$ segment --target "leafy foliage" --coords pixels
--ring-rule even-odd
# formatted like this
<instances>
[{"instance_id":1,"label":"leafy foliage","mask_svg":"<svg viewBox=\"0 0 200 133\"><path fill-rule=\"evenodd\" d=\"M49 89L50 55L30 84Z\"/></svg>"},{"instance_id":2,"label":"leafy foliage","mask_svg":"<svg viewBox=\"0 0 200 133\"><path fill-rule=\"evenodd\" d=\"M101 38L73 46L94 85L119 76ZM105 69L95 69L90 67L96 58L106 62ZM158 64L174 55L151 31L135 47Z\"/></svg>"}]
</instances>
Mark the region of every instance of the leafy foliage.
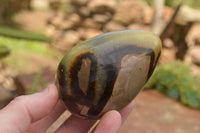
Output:
<instances>
[{"instance_id":1,"label":"leafy foliage","mask_svg":"<svg viewBox=\"0 0 200 133\"><path fill-rule=\"evenodd\" d=\"M49 53L47 52L45 43L37 41L33 41L29 40L18 39L2 36L0 36L0 47L9 47L14 54L19 53L24 51L33 52L38 54L49 55Z\"/></svg>"},{"instance_id":2,"label":"leafy foliage","mask_svg":"<svg viewBox=\"0 0 200 133\"><path fill-rule=\"evenodd\" d=\"M44 88L46 87L48 83L46 82L41 80L42 76L42 70L37 73L36 74L31 85L30 90L26 91L25 93L26 95L33 94L39 91L38 89L39 87Z\"/></svg>"},{"instance_id":3,"label":"leafy foliage","mask_svg":"<svg viewBox=\"0 0 200 133\"><path fill-rule=\"evenodd\" d=\"M10 50L7 46L3 45L0 45L0 59L5 57L10 54Z\"/></svg>"},{"instance_id":4,"label":"leafy foliage","mask_svg":"<svg viewBox=\"0 0 200 133\"><path fill-rule=\"evenodd\" d=\"M7 27L5 27L1 26L0 29L0 35L8 36L10 37L23 39L32 40L42 41L46 42L50 42L51 40L52 39L44 35L40 34L32 33L20 30Z\"/></svg>"},{"instance_id":5,"label":"leafy foliage","mask_svg":"<svg viewBox=\"0 0 200 133\"><path fill-rule=\"evenodd\" d=\"M200 5L200 0L183 0L183 2L186 6L187 5L191 7L198 8ZM176 7L181 0L165 0L165 5L171 7ZM143 0L146 1L149 5L153 5L154 0Z\"/></svg>"},{"instance_id":6,"label":"leafy foliage","mask_svg":"<svg viewBox=\"0 0 200 133\"><path fill-rule=\"evenodd\" d=\"M32 82L30 90L29 89L26 93L26 95L32 94L37 92L39 90L37 90L39 85L42 73L43 72L38 72L34 78L33 82Z\"/></svg>"},{"instance_id":7,"label":"leafy foliage","mask_svg":"<svg viewBox=\"0 0 200 133\"><path fill-rule=\"evenodd\" d=\"M189 66L180 61L174 61L176 62L163 64L157 67L154 73L147 84L146 88L147 87L154 87L158 90L164 93L168 96L176 99L181 101L184 104L190 107L200 109L200 76L194 77L192 76L191 71Z\"/></svg>"},{"instance_id":8,"label":"leafy foliage","mask_svg":"<svg viewBox=\"0 0 200 133\"><path fill-rule=\"evenodd\" d=\"M7 46L11 51L10 55L6 58L3 58L2 61L4 63L14 67L17 70L21 72L23 72L26 70L28 70L34 68L37 66L38 68L42 66L42 64L36 64L32 62L34 62L33 60L35 56L38 58L44 58L57 61L58 60L61 58L59 54L57 54L56 49L51 48L51 50L46 43L37 41L27 40L13 38L2 36L0 36L0 47ZM35 67L34 66L35 64Z\"/></svg>"}]
</instances>

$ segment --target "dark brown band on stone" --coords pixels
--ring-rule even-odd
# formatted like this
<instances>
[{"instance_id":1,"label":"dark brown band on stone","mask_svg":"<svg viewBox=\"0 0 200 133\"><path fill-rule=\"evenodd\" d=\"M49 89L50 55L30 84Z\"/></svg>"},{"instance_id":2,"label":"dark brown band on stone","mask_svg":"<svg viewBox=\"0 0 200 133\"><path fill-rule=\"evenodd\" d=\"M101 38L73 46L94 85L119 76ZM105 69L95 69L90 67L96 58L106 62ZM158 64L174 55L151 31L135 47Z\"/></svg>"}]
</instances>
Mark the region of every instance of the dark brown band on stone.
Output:
<instances>
[{"instance_id":1,"label":"dark brown band on stone","mask_svg":"<svg viewBox=\"0 0 200 133\"><path fill-rule=\"evenodd\" d=\"M82 54L77 57L72 64L68 73L63 64L60 64L58 68L58 80L62 98L70 111L71 111L82 116L84 116L84 114L80 114L80 107L79 105L90 107L86 115L85 113L85 117L92 118L97 118L105 106L112 94L115 82L117 78L119 70L120 70L121 62L122 58L127 55L131 54L132 55L138 56L143 54L145 56L150 56L150 62L149 71L147 76L147 80L149 78L152 73L155 66L154 62L155 56L154 58L155 55L153 50L149 48L145 48L133 45L123 45L119 47L108 53L103 55L103 56L97 58L94 54L89 52L85 53ZM82 62L85 59L89 59L91 62L88 87L87 88L86 93L84 93L80 87L79 82L78 72L79 72L81 68ZM103 94L101 95L99 100L95 106L93 102L97 94L96 93L96 87L97 71L102 69L105 73L105 77L97 77L100 78L104 78L106 79L104 85L105 87L100 89L103 89ZM71 90L72 93L69 93L65 90ZM66 77L68 77L68 82L66 78ZM69 87L71 88L66 88Z\"/></svg>"},{"instance_id":2,"label":"dark brown band on stone","mask_svg":"<svg viewBox=\"0 0 200 133\"><path fill-rule=\"evenodd\" d=\"M88 115L92 115L95 116L99 114L103 109L110 97L111 97L114 86L119 70L120 70L121 60L125 55L131 54L136 55L136 56L144 53L144 55L147 54L145 55L151 56L151 61L150 66L151 64L151 70L149 70L149 75L153 72L150 72L153 71L154 54L154 50L141 47L140 47L133 45L124 45L101 57L102 59L103 57L103 62L99 62L103 68L106 72L107 77L106 82L105 88L103 88L104 90L104 92L99 100L97 105L95 105L89 110Z\"/></svg>"},{"instance_id":3,"label":"dark brown band on stone","mask_svg":"<svg viewBox=\"0 0 200 133\"><path fill-rule=\"evenodd\" d=\"M63 100L67 106L69 110L78 114L80 109L79 110L78 104L89 106L91 106L92 102L95 97L95 88L96 72L97 66L96 57L91 53L84 53L77 57L74 62L70 68L69 73L66 69L64 65L65 64L59 64L58 68L57 77L58 79L61 96ZM82 91L79 85L78 74L81 68L82 62L86 58L91 60L92 64L91 62L90 70L89 81L86 94ZM68 80L65 78L68 77ZM68 93L71 92L73 93Z\"/></svg>"},{"instance_id":4,"label":"dark brown band on stone","mask_svg":"<svg viewBox=\"0 0 200 133\"><path fill-rule=\"evenodd\" d=\"M149 78L152 74L155 66L154 63L155 54L154 51L150 50L146 53L146 56L150 56L150 60L149 69L147 77L148 80Z\"/></svg>"},{"instance_id":5,"label":"dark brown band on stone","mask_svg":"<svg viewBox=\"0 0 200 133\"><path fill-rule=\"evenodd\" d=\"M69 74L70 84L71 90L73 95L77 97L84 98L89 101L93 101L93 100L95 97L95 89L97 69L97 60L95 56L91 53L86 53L79 55L75 60L71 67L70 66ZM89 78L88 83L89 81L87 89L86 94L83 92L80 86L79 80L78 73L80 70L84 59L89 59L91 62L89 77L85 77L85 78Z\"/></svg>"},{"instance_id":6,"label":"dark brown band on stone","mask_svg":"<svg viewBox=\"0 0 200 133\"><path fill-rule=\"evenodd\" d=\"M75 103L75 99L69 95L67 94L67 90L71 89L67 87L69 87L67 80L66 79L67 75L68 77L66 69L63 63L62 65L61 62L58 67L57 76L58 81L59 85L60 95L66 105L70 111L76 112L77 113L78 108Z\"/></svg>"}]
</instances>

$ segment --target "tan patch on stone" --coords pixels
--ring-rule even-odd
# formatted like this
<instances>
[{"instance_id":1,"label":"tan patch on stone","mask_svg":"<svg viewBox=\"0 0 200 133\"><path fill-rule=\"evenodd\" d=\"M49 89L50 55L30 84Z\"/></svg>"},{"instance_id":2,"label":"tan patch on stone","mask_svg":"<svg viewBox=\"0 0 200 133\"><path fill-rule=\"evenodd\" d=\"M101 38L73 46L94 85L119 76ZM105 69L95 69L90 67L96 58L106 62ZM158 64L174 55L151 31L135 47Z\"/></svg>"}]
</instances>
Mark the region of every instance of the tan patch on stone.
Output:
<instances>
[{"instance_id":1,"label":"tan patch on stone","mask_svg":"<svg viewBox=\"0 0 200 133\"><path fill-rule=\"evenodd\" d=\"M82 62L81 68L79 72L78 71L78 75L79 85L82 91L86 94L89 82L90 70L91 64L91 60L87 58L88 59L83 59Z\"/></svg>"},{"instance_id":2,"label":"tan patch on stone","mask_svg":"<svg viewBox=\"0 0 200 133\"><path fill-rule=\"evenodd\" d=\"M149 69L150 62L150 58L149 56L141 55L143 56L126 55L128 56L124 56L121 62L121 68L120 70L113 89L112 95L105 107L103 111L103 112L111 109L115 109L120 110L130 102L131 102L133 98L137 95L146 82Z\"/></svg>"},{"instance_id":3,"label":"tan patch on stone","mask_svg":"<svg viewBox=\"0 0 200 133\"><path fill-rule=\"evenodd\" d=\"M89 112L88 111L90 108L86 106L83 106L82 110L80 112L81 115L85 115Z\"/></svg>"},{"instance_id":4,"label":"tan patch on stone","mask_svg":"<svg viewBox=\"0 0 200 133\"><path fill-rule=\"evenodd\" d=\"M88 112L89 109L91 109L87 106L79 104L76 104L78 107L80 111L81 116L82 115L86 115Z\"/></svg>"}]
</instances>

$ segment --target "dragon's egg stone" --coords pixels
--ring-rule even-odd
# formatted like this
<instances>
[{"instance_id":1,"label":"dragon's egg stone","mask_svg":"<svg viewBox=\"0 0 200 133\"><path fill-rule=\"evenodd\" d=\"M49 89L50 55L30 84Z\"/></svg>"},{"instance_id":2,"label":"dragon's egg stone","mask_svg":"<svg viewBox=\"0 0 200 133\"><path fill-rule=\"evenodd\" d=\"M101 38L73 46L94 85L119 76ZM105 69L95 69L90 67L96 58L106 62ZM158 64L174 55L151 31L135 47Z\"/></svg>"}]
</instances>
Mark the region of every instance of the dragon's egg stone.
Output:
<instances>
[{"instance_id":1,"label":"dragon's egg stone","mask_svg":"<svg viewBox=\"0 0 200 133\"><path fill-rule=\"evenodd\" d=\"M57 76L57 82L61 97L68 109L74 114L81 117L91 119L97 119L101 117L104 113L110 110L120 110L133 100L143 87L153 72L159 58L161 51L162 46L159 38L155 35L150 32L143 31L137 30L126 30L122 31L112 32L101 35L95 37L85 41L77 45L68 52L63 58L60 63L58 67Z\"/></svg>"}]
</instances>

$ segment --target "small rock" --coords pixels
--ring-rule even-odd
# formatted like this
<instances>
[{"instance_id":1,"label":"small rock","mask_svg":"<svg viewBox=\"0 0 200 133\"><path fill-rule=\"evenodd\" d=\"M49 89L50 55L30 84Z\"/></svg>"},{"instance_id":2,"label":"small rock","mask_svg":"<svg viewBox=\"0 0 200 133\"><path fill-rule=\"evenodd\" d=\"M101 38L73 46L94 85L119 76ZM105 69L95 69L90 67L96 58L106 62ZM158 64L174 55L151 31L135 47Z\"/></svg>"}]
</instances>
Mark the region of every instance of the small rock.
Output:
<instances>
[{"instance_id":1,"label":"small rock","mask_svg":"<svg viewBox=\"0 0 200 133\"><path fill-rule=\"evenodd\" d=\"M131 30L143 30L150 31L151 29L152 28L148 25L132 24L130 24L127 28Z\"/></svg>"},{"instance_id":2,"label":"small rock","mask_svg":"<svg viewBox=\"0 0 200 133\"><path fill-rule=\"evenodd\" d=\"M68 15L66 19L65 17L65 19L62 23L61 25L61 29L68 30L66 29L70 29L80 24L81 19L79 15L75 13L71 14L69 17Z\"/></svg>"},{"instance_id":3,"label":"small rock","mask_svg":"<svg viewBox=\"0 0 200 133\"><path fill-rule=\"evenodd\" d=\"M0 109L7 105L14 97L14 94L13 94L9 91L1 87L3 86L0 86L0 87Z\"/></svg>"},{"instance_id":4,"label":"small rock","mask_svg":"<svg viewBox=\"0 0 200 133\"><path fill-rule=\"evenodd\" d=\"M144 14L145 12L144 17L144 24L151 24L152 23L152 19L154 11L152 7L148 7L144 9L146 10L145 11Z\"/></svg>"},{"instance_id":5,"label":"small rock","mask_svg":"<svg viewBox=\"0 0 200 133\"><path fill-rule=\"evenodd\" d=\"M48 9L49 7L49 0L32 0L31 3L31 7L35 9Z\"/></svg>"},{"instance_id":6,"label":"small rock","mask_svg":"<svg viewBox=\"0 0 200 133\"><path fill-rule=\"evenodd\" d=\"M109 12L114 13L116 5L117 5L117 1L115 0L93 0L88 3L88 7L92 12L99 13Z\"/></svg>"},{"instance_id":7,"label":"small rock","mask_svg":"<svg viewBox=\"0 0 200 133\"><path fill-rule=\"evenodd\" d=\"M56 42L56 46L61 52L66 53L68 51L79 42L80 38L80 33L76 32L78 31L69 30L63 33L64 34L62 38L61 38Z\"/></svg>"},{"instance_id":8,"label":"small rock","mask_svg":"<svg viewBox=\"0 0 200 133\"><path fill-rule=\"evenodd\" d=\"M144 23L145 24L151 24L152 23L152 19L153 17L154 11L153 7L149 7L147 6L145 10ZM174 10L170 7L165 6L164 8L164 12L163 19L165 22L168 22L172 15Z\"/></svg>"},{"instance_id":9,"label":"small rock","mask_svg":"<svg viewBox=\"0 0 200 133\"><path fill-rule=\"evenodd\" d=\"M199 76L200 72L200 66L193 64L188 64L191 66L192 70L192 75L195 76Z\"/></svg>"},{"instance_id":10,"label":"small rock","mask_svg":"<svg viewBox=\"0 0 200 133\"><path fill-rule=\"evenodd\" d=\"M161 54L159 61L160 63L164 63L171 62L175 61L176 59L175 55L176 53L175 49L169 49L163 48Z\"/></svg>"},{"instance_id":11,"label":"small rock","mask_svg":"<svg viewBox=\"0 0 200 133\"><path fill-rule=\"evenodd\" d=\"M194 23L191 28L187 36L187 38L186 38L189 45L191 47L196 45L200 45L200 22L196 22L198 23Z\"/></svg>"},{"instance_id":12,"label":"small rock","mask_svg":"<svg viewBox=\"0 0 200 133\"><path fill-rule=\"evenodd\" d=\"M81 7L73 6L72 5L68 7L67 10L67 11L69 14L76 13L79 11L77 10Z\"/></svg>"},{"instance_id":13,"label":"small rock","mask_svg":"<svg viewBox=\"0 0 200 133\"><path fill-rule=\"evenodd\" d=\"M91 13L89 9L86 7L84 6L79 9L79 14L83 17L89 17Z\"/></svg>"},{"instance_id":14,"label":"small rock","mask_svg":"<svg viewBox=\"0 0 200 133\"><path fill-rule=\"evenodd\" d=\"M52 37L54 41L57 40L62 37L62 32L61 34L60 29L52 25L49 25L46 29L46 34L51 37Z\"/></svg>"},{"instance_id":15,"label":"small rock","mask_svg":"<svg viewBox=\"0 0 200 133\"><path fill-rule=\"evenodd\" d=\"M133 24L130 24L127 28L127 29L134 30L143 30L150 31L151 30L149 25Z\"/></svg>"},{"instance_id":16,"label":"small rock","mask_svg":"<svg viewBox=\"0 0 200 133\"><path fill-rule=\"evenodd\" d=\"M187 6L182 6L177 17L177 20L182 21L182 23L185 22L183 23L194 22L199 22L200 20L200 11L197 9L192 8Z\"/></svg>"},{"instance_id":17,"label":"small rock","mask_svg":"<svg viewBox=\"0 0 200 133\"><path fill-rule=\"evenodd\" d=\"M127 28L127 29L134 30L143 30L150 31L150 26L148 25L146 25L134 24L130 24Z\"/></svg>"},{"instance_id":18,"label":"small rock","mask_svg":"<svg viewBox=\"0 0 200 133\"><path fill-rule=\"evenodd\" d=\"M0 67L0 86L7 90L12 91L16 90L15 89L14 82L13 83L13 78L16 74L16 71L12 69L14 68L12 68L7 66L5 66L0 63L0 65L3 65L1 66Z\"/></svg>"},{"instance_id":19,"label":"small rock","mask_svg":"<svg viewBox=\"0 0 200 133\"><path fill-rule=\"evenodd\" d=\"M71 0L71 4L76 5L82 6L87 4L90 0Z\"/></svg>"},{"instance_id":20,"label":"small rock","mask_svg":"<svg viewBox=\"0 0 200 133\"><path fill-rule=\"evenodd\" d=\"M62 3L60 0L50 0L50 1L49 5L51 9L56 10L58 10L60 7Z\"/></svg>"},{"instance_id":21,"label":"small rock","mask_svg":"<svg viewBox=\"0 0 200 133\"><path fill-rule=\"evenodd\" d=\"M26 10L22 11L14 15L13 20L17 25L21 25L21 28L19 29L31 32L35 32L42 31L46 28L46 25L50 15L54 15L49 12L42 11L38 10L33 10L29 11ZM59 23L60 21L61 20L57 20L55 21L59 21L55 23ZM51 21L54 19L50 20ZM55 18L54 16L53 18Z\"/></svg>"},{"instance_id":22,"label":"small rock","mask_svg":"<svg viewBox=\"0 0 200 133\"><path fill-rule=\"evenodd\" d=\"M85 32L88 28L89 30L90 28L86 26L84 29L82 25L81 27L78 28L77 31L80 35L80 40L85 40ZM91 29L95 29L96 28L91 28ZM88 19L89 19L89 18L88 17ZM92 20L92 19L91 18L91 20Z\"/></svg>"},{"instance_id":23,"label":"small rock","mask_svg":"<svg viewBox=\"0 0 200 133\"><path fill-rule=\"evenodd\" d=\"M81 19L79 15L75 13L71 14L68 18L67 16L67 20L71 21L76 24L78 24L79 23Z\"/></svg>"},{"instance_id":24,"label":"small rock","mask_svg":"<svg viewBox=\"0 0 200 133\"><path fill-rule=\"evenodd\" d=\"M112 21L111 21L107 23L104 28L105 32L115 31L124 30L125 30L125 27L122 25L116 22Z\"/></svg>"},{"instance_id":25,"label":"small rock","mask_svg":"<svg viewBox=\"0 0 200 133\"><path fill-rule=\"evenodd\" d=\"M95 22L103 24L107 22L111 19L111 14L95 14L93 17L93 19Z\"/></svg>"},{"instance_id":26,"label":"small rock","mask_svg":"<svg viewBox=\"0 0 200 133\"><path fill-rule=\"evenodd\" d=\"M66 20L64 21L60 24L60 28L64 30L72 29L75 25L72 21Z\"/></svg>"},{"instance_id":27,"label":"small rock","mask_svg":"<svg viewBox=\"0 0 200 133\"><path fill-rule=\"evenodd\" d=\"M83 37L86 41L88 39L94 37L98 35L102 34L104 33L99 30L95 29L86 29L84 34Z\"/></svg>"},{"instance_id":28,"label":"small rock","mask_svg":"<svg viewBox=\"0 0 200 133\"><path fill-rule=\"evenodd\" d=\"M29 92L35 93L35 92L43 90L46 86L46 85L50 83L54 83L55 81L55 72L47 68L45 69L43 69L43 71L36 73L28 74L24 74L16 76L14 80L15 82L16 87L17 87L16 91L18 95L23 95L28 93ZM34 90L31 90L32 89Z\"/></svg>"},{"instance_id":29,"label":"small rock","mask_svg":"<svg viewBox=\"0 0 200 133\"><path fill-rule=\"evenodd\" d=\"M70 30L66 32L65 31L64 37L64 41L65 41L67 45L72 45L73 46L74 45L79 41L80 37L79 33L75 31L71 30Z\"/></svg>"},{"instance_id":30,"label":"small rock","mask_svg":"<svg viewBox=\"0 0 200 133\"><path fill-rule=\"evenodd\" d=\"M52 19L51 23L56 26L58 27L58 26L62 25L64 19L64 15L65 16L63 12L57 12L57 13L53 19Z\"/></svg>"},{"instance_id":31,"label":"small rock","mask_svg":"<svg viewBox=\"0 0 200 133\"><path fill-rule=\"evenodd\" d=\"M49 25L46 29L46 34L51 37L55 34L56 30L56 27L52 25Z\"/></svg>"},{"instance_id":32,"label":"small rock","mask_svg":"<svg viewBox=\"0 0 200 133\"><path fill-rule=\"evenodd\" d=\"M137 30L141 29L141 25L137 24L130 24L127 28L127 29L132 30Z\"/></svg>"},{"instance_id":33,"label":"small rock","mask_svg":"<svg viewBox=\"0 0 200 133\"><path fill-rule=\"evenodd\" d=\"M192 60L192 62L198 65L200 65L200 46L196 46L192 48L191 48L189 53L190 53Z\"/></svg>"},{"instance_id":34,"label":"small rock","mask_svg":"<svg viewBox=\"0 0 200 133\"><path fill-rule=\"evenodd\" d=\"M89 28L101 29L102 25L96 22L92 19L90 18L88 18L84 20L82 24L82 27Z\"/></svg>"},{"instance_id":35,"label":"small rock","mask_svg":"<svg viewBox=\"0 0 200 133\"><path fill-rule=\"evenodd\" d=\"M139 22L139 23L143 22L144 17L145 13L145 9L147 5L143 2L139 0L130 1L126 0L125 1L121 1L121 3L117 6L115 15L114 16L113 20L124 25L128 25L134 22Z\"/></svg>"},{"instance_id":36,"label":"small rock","mask_svg":"<svg viewBox=\"0 0 200 133\"><path fill-rule=\"evenodd\" d=\"M165 40L164 38L163 45L164 47L169 48L173 48L174 47L174 43L170 38L166 38Z\"/></svg>"},{"instance_id":37,"label":"small rock","mask_svg":"<svg viewBox=\"0 0 200 133\"><path fill-rule=\"evenodd\" d=\"M196 37L194 40L194 42L196 46L200 46L200 37Z\"/></svg>"},{"instance_id":38,"label":"small rock","mask_svg":"<svg viewBox=\"0 0 200 133\"><path fill-rule=\"evenodd\" d=\"M166 6L164 8L164 14L163 18L164 16L164 21L167 22L169 21L171 17L174 12L173 8Z\"/></svg>"}]
</instances>

